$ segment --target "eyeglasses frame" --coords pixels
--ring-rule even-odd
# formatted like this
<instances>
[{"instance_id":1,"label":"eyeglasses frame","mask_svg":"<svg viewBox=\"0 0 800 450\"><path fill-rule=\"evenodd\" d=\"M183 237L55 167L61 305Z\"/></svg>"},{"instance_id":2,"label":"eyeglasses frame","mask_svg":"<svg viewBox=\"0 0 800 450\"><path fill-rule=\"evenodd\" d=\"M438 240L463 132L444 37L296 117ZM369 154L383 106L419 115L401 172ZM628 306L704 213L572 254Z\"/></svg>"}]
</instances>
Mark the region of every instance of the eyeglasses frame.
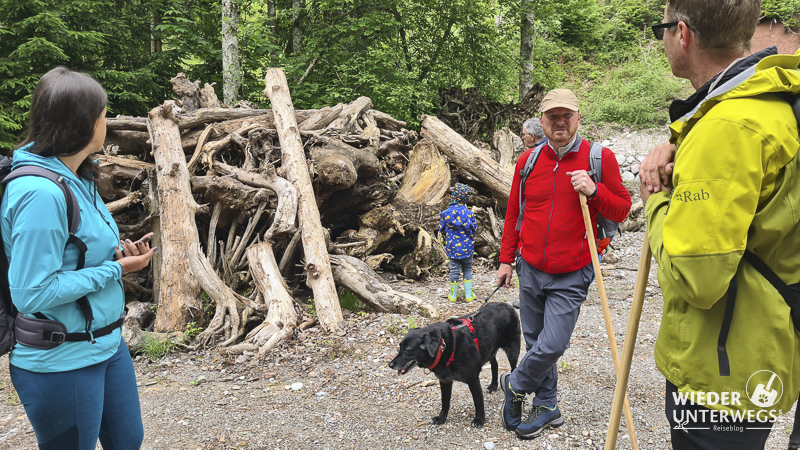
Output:
<instances>
[{"instance_id":1,"label":"eyeglasses frame","mask_svg":"<svg viewBox=\"0 0 800 450\"><path fill-rule=\"evenodd\" d=\"M689 24L684 21L675 21L671 22L667 22L652 25L651 28L656 39L663 42L664 35L667 29L677 26L680 22L684 22L684 23L690 30L695 31Z\"/></svg>"}]
</instances>

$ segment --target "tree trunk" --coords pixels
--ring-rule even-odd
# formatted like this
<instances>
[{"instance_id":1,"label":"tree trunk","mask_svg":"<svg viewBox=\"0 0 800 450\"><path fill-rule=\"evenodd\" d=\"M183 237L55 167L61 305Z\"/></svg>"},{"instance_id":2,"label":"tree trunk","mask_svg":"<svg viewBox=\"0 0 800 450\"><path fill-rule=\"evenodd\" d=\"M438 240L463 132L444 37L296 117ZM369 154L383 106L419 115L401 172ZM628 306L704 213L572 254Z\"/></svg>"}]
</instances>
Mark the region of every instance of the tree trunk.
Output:
<instances>
[{"instance_id":1,"label":"tree trunk","mask_svg":"<svg viewBox=\"0 0 800 450\"><path fill-rule=\"evenodd\" d=\"M513 175L504 169L486 154L478 149L457 133L434 116L422 115L421 136L431 139L436 145L456 166L472 175L488 187L501 207L506 207L510 193Z\"/></svg>"},{"instance_id":2,"label":"tree trunk","mask_svg":"<svg viewBox=\"0 0 800 450\"><path fill-rule=\"evenodd\" d=\"M432 319L439 319L439 314L434 306L421 300L413 295L395 290L387 284L363 261L354 257L343 255L330 255L334 276L338 284L345 287L356 295L360 299L380 312L407 314L416 313Z\"/></svg>"},{"instance_id":3,"label":"tree trunk","mask_svg":"<svg viewBox=\"0 0 800 450\"><path fill-rule=\"evenodd\" d=\"M520 63L521 65L519 75L519 98L521 102L532 86L532 81L534 49L535 36L534 35L534 0L521 0L520 47Z\"/></svg>"},{"instance_id":4,"label":"tree trunk","mask_svg":"<svg viewBox=\"0 0 800 450\"><path fill-rule=\"evenodd\" d=\"M445 159L431 140L424 139L416 145L411 153L410 160L400 188L395 198L408 203L431 206L438 205L443 202L451 183L451 177L449 167Z\"/></svg>"},{"instance_id":5,"label":"tree trunk","mask_svg":"<svg viewBox=\"0 0 800 450\"><path fill-rule=\"evenodd\" d=\"M276 4L276 0L267 0L267 21L270 33L273 39L277 39L277 23Z\"/></svg>"},{"instance_id":6,"label":"tree trunk","mask_svg":"<svg viewBox=\"0 0 800 450\"><path fill-rule=\"evenodd\" d=\"M211 322L198 338L201 343L207 342L220 332L224 332L226 339L221 345L230 345L238 336L240 319L238 311L239 305L234 293L219 279L201 249L195 221L195 212L198 206L192 196L185 156L180 143L180 133L172 112L177 108L174 102L169 101L150 111L148 123L156 166L156 180L160 222L159 236L162 264L159 294L159 306L155 326L155 331L183 331L188 323L198 319L204 314L200 298L201 291L205 291L217 304L215 315Z\"/></svg>"},{"instance_id":7,"label":"tree trunk","mask_svg":"<svg viewBox=\"0 0 800 450\"><path fill-rule=\"evenodd\" d=\"M239 56L238 29L239 21L239 5L237 0L222 0L222 38L223 76L223 100L225 104L232 105L239 99L239 94L241 90L241 81L242 77Z\"/></svg>"},{"instance_id":8,"label":"tree trunk","mask_svg":"<svg viewBox=\"0 0 800 450\"><path fill-rule=\"evenodd\" d=\"M326 331L332 331L338 328L343 319L333 278L319 213L315 199L301 139L295 118L294 111L285 76L281 69L268 69L265 79L264 95L269 97L272 104L282 152L282 167L285 171L287 179L296 187L299 195L298 206L298 216L306 262L307 283L313 290L316 309L322 326Z\"/></svg>"},{"instance_id":9,"label":"tree trunk","mask_svg":"<svg viewBox=\"0 0 800 450\"><path fill-rule=\"evenodd\" d=\"M328 138L324 136L312 138L323 145L314 145L309 152L317 175L315 181L318 203L322 203L334 192L352 187L361 176L362 179L372 177L380 173L380 162L374 154L366 149L355 148L336 139Z\"/></svg>"},{"instance_id":10,"label":"tree trunk","mask_svg":"<svg viewBox=\"0 0 800 450\"><path fill-rule=\"evenodd\" d=\"M302 42L302 31L300 19L302 4L302 0L292 0L292 19L291 48L293 55L297 55L300 53Z\"/></svg>"},{"instance_id":11,"label":"tree trunk","mask_svg":"<svg viewBox=\"0 0 800 450\"><path fill-rule=\"evenodd\" d=\"M295 187L285 179L277 176L274 166L267 166L266 170L259 174L248 172L219 162L214 165L224 173L230 174L243 183L256 187L271 189L278 197L278 204L276 208L272 224L264 236L264 240L270 242L276 237L294 233L296 229L296 220L298 199Z\"/></svg>"},{"instance_id":12,"label":"tree trunk","mask_svg":"<svg viewBox=\"0 0 800 450\"><path fill-rule=\"evenodd\" d=\"M494 146L498 150L499 154L497 161L502 168L513 174L514 167L519 153L525 149L523 141L514 133L509 130L508 127L504 127L499 131L495 132L493 139Z\"/></svg>"},{"instance_id":13,"label":"tree trunk","mask_svg":"<svg viewBox=\"0 0 800 450\"><path fill-rule=\"evenodd\" d=\"M178 73L175 77L170 80L173 88L173 91L179 98L180 103L182 107L182 113L192 114L200 108L200 88L199 81L192 82L186 77L184 73Z\"/></svg>"},{"instance_id":14,"label":"tree trunk","mask_svg":"<svg viewBox=\"0 0 800 450\"><path fill-rule=\"evenodd\" d=\"M247 251L250 270L257 287L269 308L264 322L250 332L246 337L246 341L254 343L260 347L259 354L263 354L275 347L278 343L291 337L297 327L297 315L294 308L294 301L283 278L280 273L270 241L250 246Z\"/></svg>"},{"instance_id":15,"label":"tree trunk","mask_svg":"<svg viewBox=\"0 0 800 450\"><path fill-rule=\"evenodd\" d=\"M344 135L352 133L361 134L363 132L358 125L357 120L360 115L373 106L371 99L367 97L360 97L349 104L344 106L338 117L327 126L326 130L336 130L340 135Z\"/></svg>"},{"instance_id":16,"label":"tree trunk","mask_svg":"<svg viewBox=\"0 0 800 450\"><path fill-rule=\"evenodd\" d=\"M200 108L219 108L221 107L220 103L213 86L206 83L200 91L199 95L200 99Z\"/></svg>"},{"instance_id":17,"label":"tree trunk","mask_svg":"<svg viewBox=\"0 0 800 450\"><path fill-rule=\"evenodd\" d=\"M344 105L340 103L333 107L324 107L309 117L298 126L301 131L313 131L322 129L329 125L333 120L337 118L342 111Z\"/></svg>"}]
</instances>

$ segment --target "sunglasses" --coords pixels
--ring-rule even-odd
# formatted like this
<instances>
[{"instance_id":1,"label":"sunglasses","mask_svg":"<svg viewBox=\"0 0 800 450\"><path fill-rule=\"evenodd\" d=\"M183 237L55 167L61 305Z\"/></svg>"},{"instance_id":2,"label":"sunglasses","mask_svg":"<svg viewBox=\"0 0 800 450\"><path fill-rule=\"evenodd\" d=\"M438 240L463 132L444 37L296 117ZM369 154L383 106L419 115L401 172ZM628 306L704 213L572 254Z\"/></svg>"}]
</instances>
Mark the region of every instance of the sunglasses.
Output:
<instances>
[{"instance_id":1,"label":"sunglasses","mask_svg":"<svg viewBox=\"0 0 800 450\"><path fill-rule=\"evenodd\" d=\"M677 26L681 21L675 21L673 22L669 22L656 24L651 26L652 31L657 40L662 41L666 30L673 27ZM690 30L695 31L691 26L684 22L684 23Z\"/></svg>"}]
</instances>

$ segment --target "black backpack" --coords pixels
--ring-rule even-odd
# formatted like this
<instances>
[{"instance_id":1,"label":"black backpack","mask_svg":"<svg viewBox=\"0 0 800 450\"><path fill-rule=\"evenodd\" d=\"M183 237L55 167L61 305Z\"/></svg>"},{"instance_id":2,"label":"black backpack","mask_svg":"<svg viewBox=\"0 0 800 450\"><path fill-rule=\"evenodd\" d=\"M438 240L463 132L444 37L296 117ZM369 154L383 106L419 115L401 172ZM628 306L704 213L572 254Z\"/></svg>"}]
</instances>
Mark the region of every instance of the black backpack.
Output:
<instances>
[{"instance_id":1,"label":"black backpack","mask_svg":"<svg viewBox=\"0 0 800 450\"><path fill-rule=\"evenodd\" d=\"M60 322L48 319L44 314L37 312L34 318L18 315L11 298L8 280L8 263L5 253L3 241L0 236L0 356L9 352L18 341L28 346L43 349L55 348L63 342L80 341L94 342L94 338L106 335L122 325L123 318L92 333L91 326L93 315L88 299L84 296L76 302L86 321L86 333L66 333L66 327ZM84 268L86 247L85 243L75 235L80 222L80 210L77 199L63 178L53 171L37 166L22 166L11 171L11 157L0 157L0 199L4 193L5 185L12 180L24 176L39 176L50 180L58 186L64 194L66 202L69 237L64 246L75 245L79 250L77 269Z\"/></svg>"},{"instance_id":2,"label":"black backpack","mask_svg":"<svg viewBox=\"0 0 800 450\"><path fill-rule=\"evenodd\" d=\"M524 193L526 181L533 169L547 141L547 139L534 148L530 153L528 159L520 172L519 211L516 230L520 231L526 201ZM597 143L592 142L590 147L589 162L590 171L588 173L592 178L595 183L602 183L602 152L603 146ZM598 242L608 238L608 243L614 237L619 229L619 223L598 214L597 219L597 230L595 234L595 238Z\"/></svg>"}]
</instances>

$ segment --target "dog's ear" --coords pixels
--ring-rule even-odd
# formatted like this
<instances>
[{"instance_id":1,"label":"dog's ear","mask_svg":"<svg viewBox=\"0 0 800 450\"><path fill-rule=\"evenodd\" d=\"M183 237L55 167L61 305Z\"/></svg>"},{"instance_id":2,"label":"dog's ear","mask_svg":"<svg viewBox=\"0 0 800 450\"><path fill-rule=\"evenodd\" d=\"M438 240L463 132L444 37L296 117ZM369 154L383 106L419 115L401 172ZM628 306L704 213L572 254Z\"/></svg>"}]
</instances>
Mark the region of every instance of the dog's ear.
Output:
<instances>
[{"instance_id":1,"label":"dog's ear","mask_svg":"<svg viewBox=\"0 0 800 450\"><path fill-rule=\"evenodd\" d=\"M423 336L421 347L426 350L430 357L434 358L437 352L440 342L433 336L426 332Z\"/></svg>"}]
</instances>

